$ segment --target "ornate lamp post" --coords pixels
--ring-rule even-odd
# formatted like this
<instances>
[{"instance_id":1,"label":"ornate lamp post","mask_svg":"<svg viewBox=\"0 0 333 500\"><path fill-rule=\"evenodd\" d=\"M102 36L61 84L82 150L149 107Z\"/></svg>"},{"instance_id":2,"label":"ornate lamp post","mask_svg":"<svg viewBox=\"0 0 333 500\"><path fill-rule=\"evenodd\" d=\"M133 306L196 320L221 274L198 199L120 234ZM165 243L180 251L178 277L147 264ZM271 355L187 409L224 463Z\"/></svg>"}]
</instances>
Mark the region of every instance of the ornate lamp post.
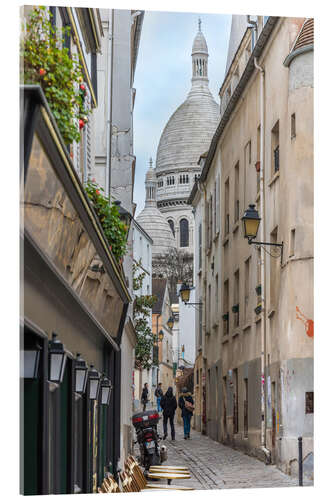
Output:
<instances>
[{"instance_id":1,"label":"ornate lamp post","mask_svg":"<svg viewBox=\"0 0 333 500\"><path fill-rule=\"evenodd\" d=\"M283 250L283 243L259 242L255 240L258 230L260 222L260 218L258 212L255 208L256 205L250 204L248 209L245 212L242 218L243 223L244 237L248 239L248 244L254 244L258 246L272 246L280 249L280 253L278 255L274 255L270 254L274 258L281 257L281 264L282 266Z\"/></svg>"}]
</instances>

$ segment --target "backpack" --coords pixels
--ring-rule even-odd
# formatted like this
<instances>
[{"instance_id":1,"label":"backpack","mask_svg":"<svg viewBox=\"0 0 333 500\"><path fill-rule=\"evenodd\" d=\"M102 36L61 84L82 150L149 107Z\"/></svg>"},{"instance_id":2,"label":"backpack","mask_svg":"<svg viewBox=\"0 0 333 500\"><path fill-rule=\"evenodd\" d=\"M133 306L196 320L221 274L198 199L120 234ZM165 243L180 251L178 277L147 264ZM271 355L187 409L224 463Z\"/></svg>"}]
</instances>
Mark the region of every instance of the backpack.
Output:
<instances>
[{"instance_id":1,"label":"backpack","mask_svg":"<svg viewBox=\"0 0 333 500\"><path fill-rule=\"evenodd\" d=\"M193 404L190 402L186 400L185 401L185 407L188 411L193 412L195 408Z\"/></svg>"}]
</instances>

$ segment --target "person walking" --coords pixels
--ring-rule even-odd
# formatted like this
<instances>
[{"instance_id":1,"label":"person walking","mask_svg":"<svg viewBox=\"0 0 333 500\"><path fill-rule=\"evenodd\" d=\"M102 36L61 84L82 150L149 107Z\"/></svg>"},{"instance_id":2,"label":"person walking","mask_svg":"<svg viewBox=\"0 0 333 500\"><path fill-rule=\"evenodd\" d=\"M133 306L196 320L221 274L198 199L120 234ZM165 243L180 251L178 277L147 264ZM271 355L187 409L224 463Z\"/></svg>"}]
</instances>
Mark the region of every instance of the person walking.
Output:
<instances>
[{"instance_id":1,"label":"person walking","mask_svg":"<svg viewBox=\"0 0 333 500\"><path fill-rule=\"evenodd\" d=\"M148 383L145 383L142 392L141 399L141 403L143 407L143 411L147 410L146 409L146 406L148 402Z\"/></svg>"},{"instance_id":2,"label":"person walking","mask_svg":"<svg viewBox=\"0 0 333 500\"><path fill-rule=\"evenodd\" d=\"M170 424L171 434L172 440L175 440L175 436L174 417L177 406L177 402L175 396L173 395L173 391L172 387L169 387L165 394L161 399L161 406L163 410L163 428L164 434L163 439L165 440L168 434L168 428L167 424L169 419Z\"/></svg>"},{"instance_id":3,"label":"person walking","mask_svg":"<svg viewBox=\"0 0 333 500\"><path fill-rule=\"evenodd\" d=\"M184 439L190 439L191 418L193 414L194 408L194 402L191 394L185 386L183 388L178 401L178 405L182 412L182 415L184 427Z\"/></svg>"},{"instance_id":4,"label":"person walking","mask_svg":"<svg viewBox=\"0 0 333 500\"><path fill-rule=\"evenodd\" d=\"M157 410L159 413L162 409L160 404L162 396L163 396L162 385L162 383L158 383L158 386L155 391L155 394L157 402Z\"/></svg>"}]
</instances>

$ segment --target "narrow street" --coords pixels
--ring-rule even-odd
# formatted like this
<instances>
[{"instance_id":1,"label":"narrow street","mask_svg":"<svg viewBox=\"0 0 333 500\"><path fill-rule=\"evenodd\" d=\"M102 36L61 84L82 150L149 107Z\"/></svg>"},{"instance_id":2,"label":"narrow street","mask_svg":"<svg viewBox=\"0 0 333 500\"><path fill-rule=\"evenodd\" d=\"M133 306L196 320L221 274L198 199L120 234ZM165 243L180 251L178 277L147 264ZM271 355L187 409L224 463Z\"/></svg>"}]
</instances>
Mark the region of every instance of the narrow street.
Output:
<instances>
[{"instance_id":1,"label":"narrow street","mask_svg":"<svg viewBox=\"0 0 333 500\"><path fill-rule=\"evenodd\" d=\"M167 446L168 458L165 464L176 465L186 465L191 471L191 480L174 481L175 485L190 486L196 489L216 489L259 488L298 486L298 478L291 477L283 473L274 465L267 466L263 462L224 445L191 429L191 440L184 440L182 426L176 424L176 441L171 441L170 434L163 443ZM314 483L303 479L304 486L309 486ZM161 420L159 426L159 434L163 435Z\"/></svg>"}]
</instances>

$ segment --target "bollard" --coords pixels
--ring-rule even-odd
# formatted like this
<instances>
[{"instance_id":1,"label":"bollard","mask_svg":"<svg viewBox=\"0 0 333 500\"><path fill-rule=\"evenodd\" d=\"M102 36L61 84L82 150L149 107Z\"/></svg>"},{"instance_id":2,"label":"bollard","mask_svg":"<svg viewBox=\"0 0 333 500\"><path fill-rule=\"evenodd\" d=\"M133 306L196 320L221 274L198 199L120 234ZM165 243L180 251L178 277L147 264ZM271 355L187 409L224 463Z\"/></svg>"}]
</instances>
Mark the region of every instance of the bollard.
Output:
<instances>
[{"instance_id":1,"label":"bollard","mask_svg":"<svg viewBox=\"0 0 333 500\"><path fill-rule=\"evenodd\" d=\"M303 486L303 465L302 458L303 454L302 451L302 437L298 437L298 455L299 473L299 486Z\"/></svg>"}]
</instances>

